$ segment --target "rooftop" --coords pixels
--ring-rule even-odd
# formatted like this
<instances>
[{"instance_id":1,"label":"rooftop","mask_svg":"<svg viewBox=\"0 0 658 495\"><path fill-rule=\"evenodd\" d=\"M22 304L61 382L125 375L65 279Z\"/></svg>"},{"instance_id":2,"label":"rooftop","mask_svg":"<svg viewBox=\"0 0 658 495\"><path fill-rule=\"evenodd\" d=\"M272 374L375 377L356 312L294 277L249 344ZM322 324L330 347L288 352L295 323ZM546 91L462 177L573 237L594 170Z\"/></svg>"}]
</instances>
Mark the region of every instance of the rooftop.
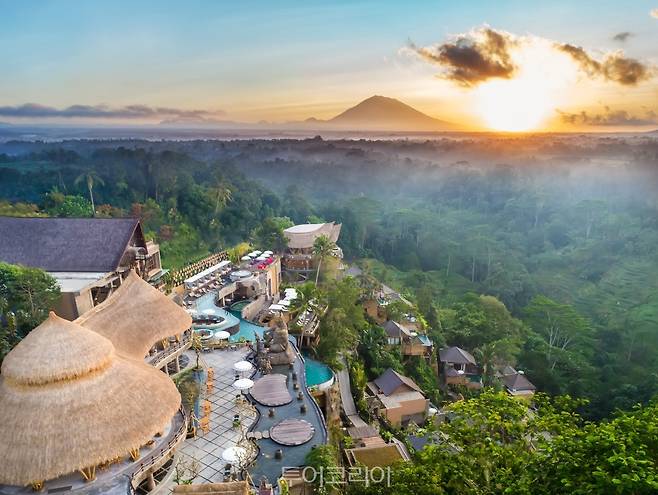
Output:
<instances>
[{"instance_id":1,"label":"rooftop","mask_svg":"<svg viewBox=\"0 0 658 495\"><path fill-rule=\"evenodd\" d=\"M440 361L448 363L464 364L468 364L475 365L477 364L473 356L468 352L458 347L457 346L445 348L439 350Z\"/></svg>"},{"instance_id":2,"label":"rooftop","mask_svg":"<svg viewBox=\"0 0 658 495\"><path fill-rule=\"evenodd\" d=\"M39 268L51 272L110 272L117 269L133 235L136 232L146 246L138 219L131 218L117 219L77 218L36 218L0 217L0 261Z\"/></svg>"},{"instance_id":3,"label":"rooftop","mask_svg":"<svg viewBox=\"0 0 658 495\"><path fill-rule=\"evenodd\" d=\"M374 380L374 384L378 387L382 394L388 396L394 393L399 387L403 386L413 391L422 392L419 386L410 378L400 374L389 367L384 373Z\"/></svg>"}]
</instances>

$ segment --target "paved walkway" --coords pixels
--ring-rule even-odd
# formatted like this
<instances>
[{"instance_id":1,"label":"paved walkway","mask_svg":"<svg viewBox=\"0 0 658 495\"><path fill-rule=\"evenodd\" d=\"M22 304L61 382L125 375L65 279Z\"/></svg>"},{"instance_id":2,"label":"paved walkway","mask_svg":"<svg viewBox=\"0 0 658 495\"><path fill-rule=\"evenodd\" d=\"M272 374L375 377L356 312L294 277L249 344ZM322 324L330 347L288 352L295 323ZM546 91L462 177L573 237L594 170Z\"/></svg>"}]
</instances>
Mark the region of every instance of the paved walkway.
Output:
<instances>
[{"instance_id":1,"label":"paved walkway","mask_svg":"<svg viewBox=\"0 0 658 495\"><path fill-rule=\"evenodd\" d=\"M358 427L363 427L368 425L358 414L351 391L350 379L347 364L343 358L341 358L342 369L336 373L338 380L342 406L346 416L353 426Z\"/></svg>"},{"instance_id":2,"label":"paved walkway","mask_svg":"<svg viewBox=\"0 0 658 495\"><path fill-rule=\"evenodd\" d=\"M216 350L212 352L201 354L205 366L214 368L214 387L212 392L204 398L211 402L210 423L209 433L205 434L199 429L197 439L187 439L179 450L180 458L189 464L190 461L198 463L198 474L194 480L195 483L216 482L223 481L226 462L221 459L222 452L227 448L234 446L240 442L241 446L250 446L254 449L251 458L255 457L256 453L255 448L252 443L243 439L246 432L256 419L256 410L246 402L242 404L236 404L236 396L237 392L232 385L235 379L234 363L242 360L248 355L249 351L246 347L241 347L236 350ZM239 414L241 418L241 427L233 427L233 418L235 414ZM189 362L194 363L196 359L193 352ZM201 393L205 393L204 386Z\"/></svg>"}]
</instances>

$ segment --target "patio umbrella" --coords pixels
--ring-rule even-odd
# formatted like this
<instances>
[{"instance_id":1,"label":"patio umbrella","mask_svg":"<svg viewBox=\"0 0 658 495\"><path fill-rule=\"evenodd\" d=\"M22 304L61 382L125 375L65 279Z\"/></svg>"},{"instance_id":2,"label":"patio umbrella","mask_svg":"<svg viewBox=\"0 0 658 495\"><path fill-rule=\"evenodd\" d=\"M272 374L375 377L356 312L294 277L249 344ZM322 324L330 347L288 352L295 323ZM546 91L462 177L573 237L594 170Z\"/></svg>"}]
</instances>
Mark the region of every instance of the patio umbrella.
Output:
<instances>
[{"instance_id":1,"label":"patio umbrella","mask_svg":"<svg viewBox=\"0 0 658 495\"><path fill-rule=\"evenodd\" d=\"M250 371L253 367L251 363L247 361L242 360L235 363L233 367L235 371L241 372L245 372Z\"/></svg>"},{"instance_id":2,"label":"patio umbrella","mask_svg":"<svg viewBox=\"0 0 658 495\"><path fill-rule=\"evenodd\" d=\"M238 380L233 383L233 387L239 390L247 390L253 387L254 383L251 379L245 378L243 378Z\"/></svg>"},{"instance_id":3,"label":"patio umbrella","mask_svg":"<svg viewBox=\"0 0 658 495\"><path fill-rule=\"evenodd\" d=\"M283 306L290 306L291 302L289 299L284 299L279 301L279 304Z\"/></svg>"},{"instance_id":4,"label":"patio umbrella","mask_svg":"<svg viewBox=\"0 0 658 495\"><path fill-rule=\"evenodd\" d=\"M242 447L234 446L226 449L222 452L221 457L225 462L236 465L240 465L244 464L247 459L248 454L246 449Z\"/></svg>"},{"instance_id":5,"label":"patio umbrella","mask_svg":"<svg viewBox=\"0 0 658 495\"><path fill-rule=\"evenodd\" d=\"M214 334L214 337L219 340L225 340L229 339L231 335L229 332L225 331L221 330L223 331L219 331Z\"/></svg>"},{"instance_id":6,"label":"patio umbrella","mask_svg":"<svg viewBox=\"0 0 658 495\"><path fill-rule=\"evenodd\" d=\"M269 250L262 252L263 255L271 256L273 253L273 251Z\"/></svg>"},{"instance_id":7,"label":"patio umbrella","mask_svg":"<svg viewBox=\"0 0 658 495\"><path fill-rule=\"evenodd\" d=\"M251 260L250 256L243 256L241 259L241 261L249 261Z\"/></svg>"},{"instance_id":8,"label":"patio umbrella","mask_svg":"<svg viewBox=\"0 0 658 495\"><path fill-rule=\"evenodd\" d=\"M256 255L261 255L262 253L262 251L258 250L252 252Z\"/></svg>"}]
</instances>

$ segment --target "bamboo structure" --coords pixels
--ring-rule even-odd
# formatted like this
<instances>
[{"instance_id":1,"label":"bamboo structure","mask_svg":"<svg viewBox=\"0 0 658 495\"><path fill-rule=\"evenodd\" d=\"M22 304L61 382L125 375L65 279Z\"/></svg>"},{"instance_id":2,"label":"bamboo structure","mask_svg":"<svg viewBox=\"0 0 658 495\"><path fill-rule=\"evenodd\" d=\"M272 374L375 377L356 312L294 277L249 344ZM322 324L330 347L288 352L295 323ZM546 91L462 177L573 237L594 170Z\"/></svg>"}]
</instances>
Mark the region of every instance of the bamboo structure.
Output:
<instances>
[{"instance_id":1,"label":"bamboo structure","mask_svg":"<svg viewBox=\"0 0 658 495\"><path fill-rule=\"evenodd\" d=\"M0 484L43 486L43 481L80 470L86 479L94 479L96 466L126 455L150 441L155 434L166 429L179 409L181 398L173 382L164 374L144 362L143 357L135 359L118 351L109 339L74 322L70 322L50 313L49 317L22 340L3 360L0 378L0 443L3 452L0 467Z\"/></svg>"}]
</instances>

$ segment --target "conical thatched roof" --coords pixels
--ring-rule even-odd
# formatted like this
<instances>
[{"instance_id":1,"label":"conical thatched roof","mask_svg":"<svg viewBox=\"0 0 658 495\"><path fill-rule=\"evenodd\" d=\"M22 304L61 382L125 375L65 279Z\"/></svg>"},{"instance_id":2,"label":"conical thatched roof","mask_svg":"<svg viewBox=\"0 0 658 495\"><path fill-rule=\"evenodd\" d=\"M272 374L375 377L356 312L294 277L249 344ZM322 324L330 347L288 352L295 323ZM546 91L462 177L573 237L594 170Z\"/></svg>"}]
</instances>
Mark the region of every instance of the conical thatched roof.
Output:
<instances>
[{"instance_id":1,"label":"conical thatched roof","mask_svg":"<svg viewBox=\"0 0 658 495\"><path fill-rule=\"evenodd\" d=\"M154 343L171 336L181 333L191 327L192 321L189 314L168 297L143 280L132 271L121 285L108 299L74 321L106 337L112 342L119 353L142 360Z\"/></svg>"},{"instance_id":2,"label":"conical thatched roof","mask_svg":"<svg viewBox=\"0 0 658 495\"><path fill-rule=\"evenodd\" d=\"M34 330L5 357L0 376L0 445L3 451L0 466L0 484L25 485L36 481L47 480L121 456L126 456L130 450L142 446L170 423L180 404L180 396L173 382L164 374L143 362L117 355L109 340L73 322L69 322L51 314L45 322Z\"/></svg>"},{"instance_id":3,"label":"conical thatched roof","mask_svg":"<svg viewBox=\"0 0 658 495\"><path fill-rule=\"evenodd\" d=\"M18 383L33 385L43 384L69 378L73 378L107 367L114 354L114 347L109 340L76 324L61 318L50 312L49 317L34 331L28 334L16 348L6 356L2 364L2 375Z\"/></svg>"}]
</instances>

